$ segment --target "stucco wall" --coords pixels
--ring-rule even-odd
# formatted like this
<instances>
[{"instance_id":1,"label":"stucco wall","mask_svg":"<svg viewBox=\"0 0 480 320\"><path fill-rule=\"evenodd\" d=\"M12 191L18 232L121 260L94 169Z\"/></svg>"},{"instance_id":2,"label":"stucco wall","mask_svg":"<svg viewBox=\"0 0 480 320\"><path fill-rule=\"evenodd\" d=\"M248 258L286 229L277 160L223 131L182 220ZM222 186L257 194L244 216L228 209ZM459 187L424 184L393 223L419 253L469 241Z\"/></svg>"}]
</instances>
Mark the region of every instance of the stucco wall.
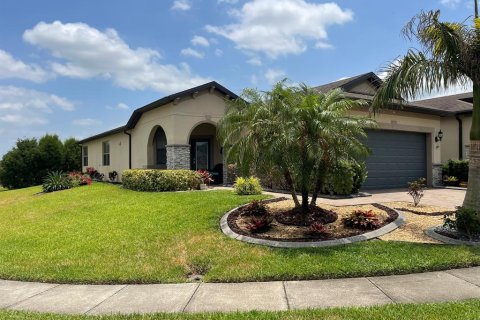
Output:
<instances>
[{"instance_id":1,"label":"stucco wall","mask_svg":"<svg viewBox=\"0 0 480 320\"><path fill-rule=\"evenodd\" d=\"M442 163L446 163L450 159L459 159L459 124L455 117L449 117L445 118L442 118L441 124L444 135L441 143L441 147L442 151L441 158ZM463 136L462 151L462 155L463 159L467 159L467 147L470 143L470 132L472 123L472 119L471 115L461 115L460 118L463 124L462 138Z\"/></svg>"},{"instance_id":2,"label":"stucco wall","mask_svg":"<svg viewBox=\"0 0 480 320\"><path fill-rule=\"evenodd\" d=\"M117 171L120 179L123 170L127 169L129 164L128 155L128 136L123 133L118 133L113 135L84 143L83 146L88 146L88 166L83 166L82 169L85 173L87 167L93 167L105 175L105 178L108 178L108 173L112 171ZM108 141L110 145L110 166L103 166L103 155L102 144L104 141ZM83 164L83 158L82 160L82 166Z\"/></svg>"}]
</instances>

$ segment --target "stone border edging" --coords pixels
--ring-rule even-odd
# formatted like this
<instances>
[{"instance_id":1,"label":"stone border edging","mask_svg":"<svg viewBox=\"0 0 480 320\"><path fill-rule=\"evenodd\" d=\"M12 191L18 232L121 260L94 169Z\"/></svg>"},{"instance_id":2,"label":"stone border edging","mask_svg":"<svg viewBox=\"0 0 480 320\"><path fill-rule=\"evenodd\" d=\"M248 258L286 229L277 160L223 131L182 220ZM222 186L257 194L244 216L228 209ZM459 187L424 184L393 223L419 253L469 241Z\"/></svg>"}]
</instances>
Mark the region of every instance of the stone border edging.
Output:
<instances>
[{"instance_id":1,"label":"stone border edging","mask_svg":"<svg viewBox=\"0 0 480 320\"><path fill-rule=\"evenodd\" d=\"M470 241L455 239L442 235L436 232L435 229L439 226L435 226L425 230L424 233L428 236L434 239L443 243L455 245L465 245L476 246L480 246L480 242L476 241Z\"/></svg>"},{"instance_id":2,"label":"stone border edging","mask_svg":"<svg viewBox=\"0 0 480 320\"><path fill-rule=\"evenodd\" d=\"M220 226L223 233L233 239L249 243L279 248L300 248L323 247L327 247L343 245L358 242L369 240L382 236L393 231L406 222L405 218L401 212L389 207L393 211L397 212L398 216L394 221L378 229L359 235L339 239L320 241L305 242L283 241L260 239L238 234L231 229L228 224L228 216L236 210L248 204L245 204L229 211L223 215L220 221Z\"/></svg>"}]
</instances>

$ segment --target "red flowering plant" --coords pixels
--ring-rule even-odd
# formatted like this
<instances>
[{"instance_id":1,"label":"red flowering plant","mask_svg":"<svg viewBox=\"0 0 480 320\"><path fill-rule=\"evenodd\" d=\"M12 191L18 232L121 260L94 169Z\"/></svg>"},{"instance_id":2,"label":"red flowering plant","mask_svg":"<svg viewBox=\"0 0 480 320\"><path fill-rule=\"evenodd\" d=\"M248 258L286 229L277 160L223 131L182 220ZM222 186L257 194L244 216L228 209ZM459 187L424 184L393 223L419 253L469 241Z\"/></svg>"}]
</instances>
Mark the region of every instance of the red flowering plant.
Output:
<instances>
[{"instance_id":1,"label":"red flowering plant","mask_svg":"<svg viewBox=\"0 0 480 320\"><path fill-rule=\"evenodd\" d=\"M212 182L214 181L210 172L206 170L197 170L197 174L198 172L200 175L201 184L202 183L208 185Z\"/></svg>"},{"instance_id":2,"label":"red flowering plant","mask_svg":"<svg viewBox=\"0 0 480 320\"><path fill-rule=\"evenodd\" d=\"M69 178L71 182L73 187L84 185L90 185L92 182L92 180L89 175L80 173L81 172L75 171L73 171L68 174L68 178Z\"/></svg>"},{"instance_id":3,"label":"red flowering plant","mask_svg":"<svg viewBox=\"0 0 480 320\"><path fill-rule=\"evenodd\" d=\"M346 227L359 229L366 230L371 230L376 229L380 227L381 223L377 215L371 210L365 211L367 210L355 210L351 215L343 219L343 222Z\"/></svg>"}]
</instances>

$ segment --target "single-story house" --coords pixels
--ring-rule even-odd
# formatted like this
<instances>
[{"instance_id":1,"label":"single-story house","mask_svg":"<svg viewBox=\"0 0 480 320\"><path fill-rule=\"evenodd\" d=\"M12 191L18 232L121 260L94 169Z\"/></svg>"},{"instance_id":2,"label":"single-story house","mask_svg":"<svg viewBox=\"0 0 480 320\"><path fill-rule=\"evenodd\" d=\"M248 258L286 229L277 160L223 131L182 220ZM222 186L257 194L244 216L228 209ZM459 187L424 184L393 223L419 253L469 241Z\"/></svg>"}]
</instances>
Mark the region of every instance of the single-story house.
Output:
<instances>
[{"instance_id":1,"label":"single-story house","mask_svg":"<svg viewBox=\"0 0 480 320\"><path fill-rule=\"evenodd\" d=\"M108 172L115 170L121 175L123 170L132 168L185 169L223 170L223 176L226 176L222 147L216 137L216 125L224 114L227 100L238 98L236 94L214 81L197 87L167 96L135 110L128 121L124 126L95 135L82 140L82 163L84 172L89 166L108 176ZM472 119L472 93L461 94L418 101L400 106L392 106L381 110L375 117L379 124L378 129L368 131L367 144L372 152L367 161L368 177L364 189L376 189L405 187L407 182L420 177L426 177L429 185L436 185L441 183L441 164L451 159L463 159L468 157L469 135ZM371 100L382 81L373 72L364 74L315 87L322 92L337 88L343 89L348 98ZM368 109L358 109L351 112L357 115L368 115Z\"/></svg>"}]
</instances>

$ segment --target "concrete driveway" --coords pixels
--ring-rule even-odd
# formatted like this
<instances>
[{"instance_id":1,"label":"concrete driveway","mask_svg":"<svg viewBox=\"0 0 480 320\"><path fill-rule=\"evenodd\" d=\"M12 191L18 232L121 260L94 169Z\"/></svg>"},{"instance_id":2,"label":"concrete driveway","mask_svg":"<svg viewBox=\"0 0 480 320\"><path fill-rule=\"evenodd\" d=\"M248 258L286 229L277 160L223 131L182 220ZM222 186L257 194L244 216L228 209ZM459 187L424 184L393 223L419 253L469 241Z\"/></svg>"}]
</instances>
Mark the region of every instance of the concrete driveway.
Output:
<instances>
[{"instance_id":1,"label":"concrete driveway","mask_svg":"<svg viewBox=\"0 0 480 320\"><path fill-rule=\"evenodd\" d=\"M369 197L363 197L348 199L336 199L334 200L321 198L317 203L323 203L340 206L341 205L353 205L358 204L379 203L388 202L405 201L412 202L412 197L407 194L407 189L392 189L390 190L381 190L367 191L373 196ZM433 188L425 191L424 197L422 198L421 203L451 209L455 209L456 206L462 205L466 191L462 190L443 188Z\"/></svg>"}]
</instances>

